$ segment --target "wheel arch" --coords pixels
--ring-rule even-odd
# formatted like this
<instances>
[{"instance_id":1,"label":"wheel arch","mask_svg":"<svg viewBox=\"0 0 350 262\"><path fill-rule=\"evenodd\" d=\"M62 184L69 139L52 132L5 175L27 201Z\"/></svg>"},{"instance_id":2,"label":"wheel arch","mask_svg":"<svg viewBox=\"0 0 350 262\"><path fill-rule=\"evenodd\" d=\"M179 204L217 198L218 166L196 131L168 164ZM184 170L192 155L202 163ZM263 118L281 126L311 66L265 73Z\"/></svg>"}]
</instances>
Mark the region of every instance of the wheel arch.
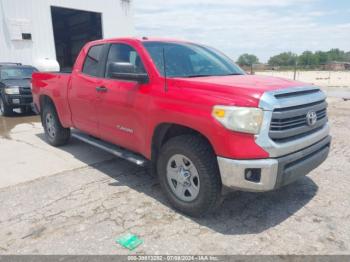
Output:
<instances>
[{"instance_id":1,"label":"wheel arch","mask_svg":"<svg viewBox=\"0 0 350 262\"><path fill-rule=\"evenodd\" d=\"M47 104L45 103L50 103L54 105L53 99L49 96L45 94L46 95L40 95L39 100L40 105L40 109L42 109L43 105Z\"/></svg>"},{"instance_id":2,"label":"wheel arch","mask_svg":"<svg viewBox=\"0 0 350 262\"><path fill-rule=\"evenodd\" d=\"M206 141L212 150L215 155L215 151L213 146L208 137L201 132L191 127L179 124L171 123L159 123L154 130L152 137L151 146L151 160L155 163L158 157L160 149L164 144L172 138L179 136L188 134L197 135Z\"/></svg>"},{"instance_id":3,"label":"wheel arch","mask_svg":"<svg viewBox=\"0 0 350 262\"><path fill-rule=\"evenodd\" d=\"M46 95L40 95L39 99L40 111L40 116L42 121L43 114L43 110L44 106L49 105L47 104L51 104L55 109L57 113L57 110L55 104L53 100L50 96Z\"/></svg>"}]
</instances>

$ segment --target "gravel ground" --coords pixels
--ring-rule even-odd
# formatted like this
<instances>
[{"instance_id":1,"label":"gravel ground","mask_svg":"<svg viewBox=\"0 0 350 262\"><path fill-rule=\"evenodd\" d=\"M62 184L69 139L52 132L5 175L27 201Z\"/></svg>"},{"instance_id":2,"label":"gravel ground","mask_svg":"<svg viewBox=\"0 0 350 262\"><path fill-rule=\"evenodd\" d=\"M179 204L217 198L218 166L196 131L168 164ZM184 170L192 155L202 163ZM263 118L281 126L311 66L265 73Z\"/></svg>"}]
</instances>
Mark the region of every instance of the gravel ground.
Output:
<instances>
[{"instance_id":1,"label":"gravel ground","mask_svg":"<svg viewBox=\"0 0 350 262\"><path fill-rule=\"evenodd\" d=\"M347 88L350 86L350 75L349 71L307 71L297 70L296 75L296 80L307 83L312 83L319 86L344 87ZM294 70L288 71L280 71L276 70L274 71L268 71L256 72L257 75L265 75L285 78L294 79Z\"/></svg>"},{"instance_id":2,"label":"gravel ground","mask_svg":"<svg viewBox=\"0 0 350 262\"><path fill-rule=\"evenodd\" d=\"M329 108L332 130L333 142L330 156L325 163L309 175L286 187L274 192L262 193L233 192L227 196L217 213L206 218L194 219L182 215L172 210L168 205L156 180L148 175L145 170L119 159L104 159L96 163L90 163L31 181L0 189L0 254L211 254L215 255L224 254L350 254L350 148L349 144L350 116L350 102L337 98L331 98ZM116 244L114 239L128 232L136 234L145 242L135 250L130 252ZM0 179L5 179L7 174L0 171ZM17 135L19 140L26 132ZM66 151L65 147L54 150ZM75 141L76 146L84 146ZM1 156L6 152L0 151ZM78 154L73 157L79 158Z\"/></svg>"}]
</instances>

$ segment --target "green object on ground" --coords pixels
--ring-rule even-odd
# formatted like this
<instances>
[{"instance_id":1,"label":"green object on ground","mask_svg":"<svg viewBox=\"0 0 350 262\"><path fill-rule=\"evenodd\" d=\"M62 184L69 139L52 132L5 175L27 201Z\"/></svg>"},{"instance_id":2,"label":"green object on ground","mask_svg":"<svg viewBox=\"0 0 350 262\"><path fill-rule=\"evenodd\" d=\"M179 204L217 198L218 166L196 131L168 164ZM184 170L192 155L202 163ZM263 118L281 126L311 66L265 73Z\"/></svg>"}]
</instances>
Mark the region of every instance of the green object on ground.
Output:
<instances>
[{"instance_id":1,"label":"green object on ground","mask_svg":"<svg viewBox=\"0 0 350 262\"><path fill-rule=\"evenodd\" d=\"M135 235L129 233L124 236L123 236L116 240L116 243L118 243L122 246L130 250L132 250L136 248L138 246L144 242Z\"/></svg>"}]
</instances>

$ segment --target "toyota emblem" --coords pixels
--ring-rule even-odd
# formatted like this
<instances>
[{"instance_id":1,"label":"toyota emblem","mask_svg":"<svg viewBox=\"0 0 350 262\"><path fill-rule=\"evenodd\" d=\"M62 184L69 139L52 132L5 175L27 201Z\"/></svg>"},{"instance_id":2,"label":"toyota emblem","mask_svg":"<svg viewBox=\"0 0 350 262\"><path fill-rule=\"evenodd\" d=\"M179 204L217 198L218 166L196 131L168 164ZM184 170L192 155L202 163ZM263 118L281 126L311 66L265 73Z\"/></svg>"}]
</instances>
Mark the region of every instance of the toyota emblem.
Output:
<instances>
[{"instance_id":1,"label":"toyota emblem","mask_svg":"<svg viewBox=\"0 0 350 262\"><path fill-rule=\"evenodd\" d=\"M317 120L317 115L315 111L309 111L306 116L306 121L309 127L310 126L314 126L316 124Z\"/></svg>"}]
</instances>

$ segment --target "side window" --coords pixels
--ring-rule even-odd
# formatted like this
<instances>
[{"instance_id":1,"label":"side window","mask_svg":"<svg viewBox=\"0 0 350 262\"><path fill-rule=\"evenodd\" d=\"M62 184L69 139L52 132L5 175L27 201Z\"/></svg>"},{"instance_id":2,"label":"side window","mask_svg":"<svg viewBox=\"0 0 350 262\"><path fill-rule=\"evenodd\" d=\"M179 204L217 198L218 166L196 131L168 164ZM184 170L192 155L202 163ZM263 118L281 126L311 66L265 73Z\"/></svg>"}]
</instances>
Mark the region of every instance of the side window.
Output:
<instances>
[{"instance_id":1,"label":"side window","mask_svg":"<svg viewBox=\"0 0 350 262\"><path fill-rule=\"evenodd\" d=\"M83 73L84 73L91 76L98 76L98 68L101 55L103 47L103 45L95 45L97 46L92 46L89 50L84 63L83 68Z\"/></svg>"},{"instance_id":2,"label":"side window","mask_svg":"<svg viewBox=\"0 0 350 262\"><path fill-rule=\"evenodd\" d=\"M124 63L131 63L135 68L135 72L138 73L146 73L140 57L134 48L128 45L124 44L112 44L109 51L107 59L105 76L110 79L110 67L111 63L117 62Z\"/></svg>"}]
</instances>

